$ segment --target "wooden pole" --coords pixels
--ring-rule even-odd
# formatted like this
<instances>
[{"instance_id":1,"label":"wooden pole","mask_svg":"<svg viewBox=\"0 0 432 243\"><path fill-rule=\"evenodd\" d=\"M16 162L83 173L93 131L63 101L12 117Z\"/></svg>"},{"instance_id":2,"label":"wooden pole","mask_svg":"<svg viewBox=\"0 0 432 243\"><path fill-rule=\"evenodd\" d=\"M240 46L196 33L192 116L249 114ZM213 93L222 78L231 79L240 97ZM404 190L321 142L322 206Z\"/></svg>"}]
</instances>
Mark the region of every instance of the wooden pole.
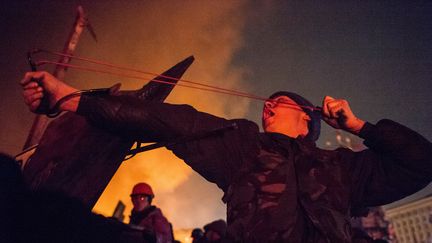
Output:
<instances>
[{"instance_id":1,"label":"wooden pole","mask_svg":"<svg viewBox=\"0 0 432 243\"><path fill-rule=\"evenodd\" d=\"M85 17L83 8L81 6L77 6L77 12L75 22L68 38L63 49L63 53L70 55L73 55L79 40L81 33L88 23L86 17ZM42 136L51 119L44 115L36 115L28 136L23 148L25 150L30 147L34 146L38 143ZM57 65L53 73L54 76L63 81L67 70L67 67ZM66 57L62 56L58 62L63 63L68 63L72 60L70 57Z\"/></svg>"}]
</instances>

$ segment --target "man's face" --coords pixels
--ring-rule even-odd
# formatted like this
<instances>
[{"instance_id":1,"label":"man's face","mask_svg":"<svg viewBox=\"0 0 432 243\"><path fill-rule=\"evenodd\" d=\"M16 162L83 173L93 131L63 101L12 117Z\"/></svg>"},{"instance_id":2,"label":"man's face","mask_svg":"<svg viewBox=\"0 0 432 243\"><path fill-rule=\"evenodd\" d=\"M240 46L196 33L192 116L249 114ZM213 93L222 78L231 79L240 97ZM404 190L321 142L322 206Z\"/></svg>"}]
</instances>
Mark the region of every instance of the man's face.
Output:
<instances>
[{"instance_id":1,"label":"man's face","mask_svg":"<svg viewBox=\"0 0 432 243\"><path fill-rule=\"evenodd\" d=\"M262 116L262 122L263 128L265 132L274 132L284 134L291 137L306 136L308 132L308 123L311 119L301 108L297 103L290 98L286 96L279 96L273 99L265 101Z\"/></svg>"},{"instance_id":2,"label":"man's face","mask_svg":"<svg viewBox=\"0 0 432 243\"><path fill-rule=\"evenodd\" d=\"M149 206L148 196L144 194L134 194L136 195L131 195L131 199L133 206L133 210L137 211L141 211L145 209L148 205Z\"/></svg>"}]
</instances>

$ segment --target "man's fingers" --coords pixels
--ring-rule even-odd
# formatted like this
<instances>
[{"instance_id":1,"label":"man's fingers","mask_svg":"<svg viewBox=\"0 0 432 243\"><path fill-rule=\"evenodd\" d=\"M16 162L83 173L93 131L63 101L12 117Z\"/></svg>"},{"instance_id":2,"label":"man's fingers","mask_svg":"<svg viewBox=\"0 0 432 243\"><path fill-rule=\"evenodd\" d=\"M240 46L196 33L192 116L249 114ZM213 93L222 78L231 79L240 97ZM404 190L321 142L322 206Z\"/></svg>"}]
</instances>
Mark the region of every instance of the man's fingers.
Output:
<instances>
[{"instance_id":1,"label":"man's fingers","mask_svg":"<svg viewBox=\"0 0 432 243\"><path fill-rule=\"evenodd\" d=\"M44 89L42 87L38 86L34 87L25 87L22 92L23 97L25 97L33 95L35 93L43 93L44 91Z\"/></svg>"},{"instance_id":2,"label":"man's fingers","mask_svg":"<svg viewBox=\"0 0 432 243\"><path fill-rule=\"evenodd\" d=\"M322 108L323 108L322 112L324 117L330 117L329 109L328 104L330 102L334 100L335 99L329 96L325 96L323 100Z\"/></svg>"},{"instance_id":3,"label":"man's fingers","mask_svg":"<svg viewBox=\"0 0 432 243\"><path fill-rule=\"evenodd\" d=\"M38 87L42 89L42 87L40 87L38 83L34 81L32 81L23 86L24 91L25 90L30 89L34 89L38 88Z\"/></svg>"},{"instance_id":4,"label":"man's fingers","mask_svg":"<svg viewBox=\"0 0 432 243\"><path fill-rule=\"evenodd\" d=\"M331 118L338 118L339 116L341 111L343 111L343 107L341 103L334 103L330 105L329 112Z\"/></svg>"},{"instance_id":5,"label":"man's fingers","mask_svg":"<svg viewBox=\"0 0 432 243\"><path fill-rule=\"evenodd\" d=\"M330 118L337 118L341 115L339 115L341 111L345 112L347 109L349 112L349 108L348 103L346 100L342 99L334 99L331 97L329 97L327 96L324 101L323 108L323 109L325 112L324 114Z\"/></svg>"},{"instance_id":6,"label":"man's fingers","mask_svg":"<svg viewBox=\"0 0 432 243\"><path fill-rule=\"evenodd\" d=\"M35 100L40 100L42 99L44 95L43 92L32 90L25 90L23 94L25 103L28 105L32 104Z\"/></svg>"},{"instance_id":7,"label":"man's fingers","mask_svg":"<svg viewBox=\"0 0 432 243\"><path fill-rule=\"evenodd\" d=\"M30 111L36 111L39 106L41 102L41 99L36 99L38 100L33 101L29 106Z\"/></svg>"},{"instance_id":8,"label":"man's fingers","mask_svg":"<svg viewBox=\"0 0 432 243\"><path fill-rule=\"evenodd\" d=\"M331 126L338 129L343 129L350 132L354 134L358 134L358 133L363 126L365 122L355 117L351 109L348 101L344 99L335 99L331 97L326 96L323 101L322 119L328 123Z\"/></svg>"},{"instance_id":9,"label":"man's fingers","mask_svg":"<svg viewBox=\"0 0 432 243\"><path fill-rule=\"evenodd\" d=\"M26 86L29 82L33 81L34 72L29 72L25 73L25 74L23 78L20 82L20 83L22 86Z\"/></svg>"},{"instance_id":10,"label":"man's fingers","mask_svg":"<svg viewBox=\"0 0 432 243\"><path fill-rule=\"evenodd\" d=\"M25 103L28 104L32 104L36 101L38 100L40 101L43 97L43 93L36 93L32 95L25 98Z\"/></svg>"},{"instance_id":11,"label":"man's fingers","mask_svg":"<svg viewBox=\"0 0 432 243\"><path fill-rule=\"evenodd\" d=\"M34 81L35 80L40 80L44 78L45 72L43 71L40 71L36 72L27 72L24 76L24 77L20 82L21 85L24 86L30 82Z\"/></svg>"}]
</instances>

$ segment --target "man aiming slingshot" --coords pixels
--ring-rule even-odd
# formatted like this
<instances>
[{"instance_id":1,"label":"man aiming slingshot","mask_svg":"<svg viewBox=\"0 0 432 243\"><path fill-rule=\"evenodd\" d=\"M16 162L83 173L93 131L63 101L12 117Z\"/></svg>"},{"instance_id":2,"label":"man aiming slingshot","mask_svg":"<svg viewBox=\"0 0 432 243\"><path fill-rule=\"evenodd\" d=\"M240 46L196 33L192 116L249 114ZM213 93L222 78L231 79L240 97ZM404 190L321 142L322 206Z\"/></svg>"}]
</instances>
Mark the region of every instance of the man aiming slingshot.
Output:
<instances>
[{"instance_id":1,"label":"man aiming slingshot","mask_svg":"<svg viewBox=\"0 0 432 243\"><path fill-rule=\"evenodd\" d=\"M356 117L346 100L336 99L326 96L323 100L322 109L317 109L307 100L298 94L283 91L273 94L264 104L262 119L264 133L259 132L258 125L245 119L229 120L198 111L188 105L176 105L143 100L138 101L133 97L107 95L103 96L84 95L71 98L60 105L59 110L74 112L84 117L94 125L132 139L160 142L170 141L220 129L220 132L167 146L171 151L204 177L224 191L223 201L227 204L227 242L351 242L350 217L359 216L365 207L387 204L416 192L432 181L432 163L429 153L432 149L432 144L422 136L408 128L386 118L374 125ZM61 98L78 90L58 80L46 72L28 72L22 81L24 101L34 113L43 99L48 99L51 107ZM329 152L316 147L314 142L319 138L320 118L332 127L344 130L365 139L366 150L357 153L343 147ZM235 129L222 129L234 125Z\"/></svg>"}]
</instances>

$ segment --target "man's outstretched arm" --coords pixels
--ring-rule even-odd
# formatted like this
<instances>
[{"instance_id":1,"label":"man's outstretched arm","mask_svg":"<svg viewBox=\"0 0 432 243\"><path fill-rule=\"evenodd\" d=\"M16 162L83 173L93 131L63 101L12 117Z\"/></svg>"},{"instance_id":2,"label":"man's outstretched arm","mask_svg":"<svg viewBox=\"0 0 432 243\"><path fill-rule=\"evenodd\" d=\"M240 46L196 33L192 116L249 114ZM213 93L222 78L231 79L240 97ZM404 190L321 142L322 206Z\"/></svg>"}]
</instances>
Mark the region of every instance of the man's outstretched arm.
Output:
<instances>
[{"instance_id":1,"label":"man's outstretched arm","mask_svg":"<svg viewBox=\"0 0 432 243\"><path fill-rule=\"evenodd\" d=\"M240 158L245 147L250 147L254 145L254 135L258 133L258 127L254 123L244 120L238 121L228 120L199 111L188 105L177 105L141 100L128 96L114 96L110 95L100 96L83 95L69 100L60 106L60 110L74 112L84 117L96 127L101 128L127 138L139 141L176 141L180 138L212 131L231 126L233 122L243 124L237 129L230 129L220 134L204 139L200 139L176 146L171 146L174 153L202 175L208 180L217 183L222 189L226 183L224 179L237 170L242 161ZM31 111L35 112L44 96L49 98L51 107L64 96L78 90L65 84L45 72L33 72L26 74L21 83L24 89L23 94L25 102ZM239 139L245 135L249 138L246 142Z\"/></svg>"},{"instance_id":2,"label":"man's outstretched arm","mask_svg":"<svg viewBox=\"0 0 432 243\"><path fill-rule=\"evenodd\" d=\"M138 100L134 97L122 96L113 96L95 97L84 95L68 99L59 106L60 111L68 111L77 113L85 117L90 122L96 126L115 132L122 136L126 136L139 140L143 136L154 141L167 140L182 136L189 135L209 129L213 129L226 126L227 120L203 112L199 112L189 105L174 105L157 102L142 100ZM70 86L57 79L48 72L41 71L39 72L30 72L26 73L22 81L24 101L32 112L36 112L43 98L49 99L50 107L53 107L55 103L63 97L78 90Z\"/></svg>"}]
</instances>

